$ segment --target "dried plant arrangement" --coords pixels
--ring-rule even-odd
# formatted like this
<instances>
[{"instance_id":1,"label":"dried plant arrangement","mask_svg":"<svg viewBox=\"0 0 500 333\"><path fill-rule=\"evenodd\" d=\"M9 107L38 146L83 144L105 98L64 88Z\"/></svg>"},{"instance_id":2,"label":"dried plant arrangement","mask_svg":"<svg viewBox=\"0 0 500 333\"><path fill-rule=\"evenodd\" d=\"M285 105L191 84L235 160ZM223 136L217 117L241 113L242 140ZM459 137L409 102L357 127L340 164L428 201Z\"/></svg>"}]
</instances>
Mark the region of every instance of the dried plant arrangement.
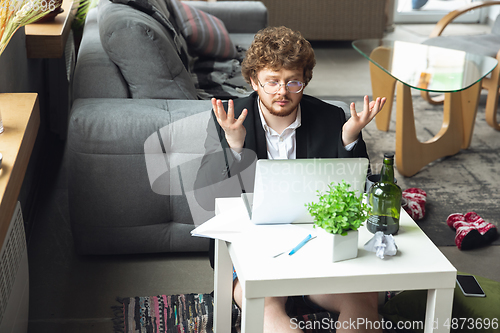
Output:
<instances>
[{"instance_id":1,"label":"dried plant arrangement","mask_svg":"<svg viewBox=\"0 0 500 333\"><path fill-rule=\"evenodd\" d=\"M21 27L34 22L38 20L56 8L56 4L55 0L0 0L0 55L2 54L15 32Z\"/></svg>"}]
</instances>

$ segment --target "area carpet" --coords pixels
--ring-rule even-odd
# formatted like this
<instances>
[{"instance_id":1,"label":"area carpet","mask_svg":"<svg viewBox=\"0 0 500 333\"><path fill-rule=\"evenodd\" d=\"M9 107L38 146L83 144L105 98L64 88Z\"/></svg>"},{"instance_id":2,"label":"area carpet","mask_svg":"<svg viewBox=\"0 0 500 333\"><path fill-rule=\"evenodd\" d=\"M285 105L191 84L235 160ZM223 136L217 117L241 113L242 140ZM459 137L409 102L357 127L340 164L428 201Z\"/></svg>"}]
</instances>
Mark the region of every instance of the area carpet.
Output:
<instances>
[{"instance_id":1,"label":"area carpet","mask_svg":"<svg viewBox=\"0 0 500 333\"><path fill-rule=\"evenodd\" d=\"M159 333L196 332L211 332L213 324L213 297L209 294L185 294L168 296L164 295L148 297L136 297L117 299L122 305L114 308L115 312L115 332Z\"/></svg>"},{"instance_id":2,"label":"area carpet","mask_svg":"<svg viewBox=\"0 0 500 333\"><path fill-rule=\"evenodd\" d=\"M120 305L113 308L115 314L114 323L114 331L122 333L206 333L213 332L213 296L209 294L182 294L168 296L164 295L144 297L118 298ZM315 311L304 302L301 297L290 297L286 305L287 313L292 316L294 325L303 329L304 333L335 332L335 322L339 316L325 311ZM231 333L240 333L241 315L239 308L233 304Z\"/></svg>"},{"instance_id":3,"label":"area carpet","mask_svg":"<svg viewBox=\"0 0 500 333\"><path fill-rule=\"evenodd\" d=\"M419 226L437 246L454 246L455 232L447 226L446 219L449 214L474 211L486 220L500 227L500 152L500 132L493 129L486 123L484 114L486 95L482 94L480 100L472 141L469 149L463 150L456 155L443 158L429 164L412 177L403 177L397 171L397 164L395 176L399 185L403 190L411 187L418 187L427 192L426 215L422 220L417 221ZM384 152L395 151L395 134L396 106L394 102L389 132L382 132L377 129L374 121L369 124L363 132L363 137L366 143L372 168L377 173L380 169ZM417 135L418 139L422 142L429 140L440 130L443 118L442 106L432 106L419 96L413 96L413 102ZM348 103L355 102L358 111L362 110L362 97L321 97L322 99L339 100ZM499 238L491 244L500 245Z\"/></svg>"}]
</instances>

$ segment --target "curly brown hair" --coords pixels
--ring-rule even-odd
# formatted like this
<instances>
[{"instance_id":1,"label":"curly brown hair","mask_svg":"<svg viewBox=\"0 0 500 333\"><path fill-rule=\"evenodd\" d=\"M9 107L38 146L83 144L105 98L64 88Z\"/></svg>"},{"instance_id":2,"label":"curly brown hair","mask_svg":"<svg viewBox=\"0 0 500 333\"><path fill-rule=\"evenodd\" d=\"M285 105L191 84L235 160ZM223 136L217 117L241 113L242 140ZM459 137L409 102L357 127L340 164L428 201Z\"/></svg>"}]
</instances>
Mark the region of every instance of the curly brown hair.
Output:
<instances>
[{"instance_id":1,"label":"curly brown hair","mask_svg":"<svg viewBox=\"0 0 500 333\"><path fill-rule=\"evenodd\" d=\"M277 71L283 68L288 70L303 69L304 75L304 83L307 85L311 79L314 66L316 64L314 52L309 42L302 36L300 32L282 26L280 27L268 27L261 30L257 33L249 49L247 50L245 58L242 63L242 74L246 81L251 84L250 79L257 80L257 75L259 71L265 68L275 71Z\"/></svg>"}]
</instances>

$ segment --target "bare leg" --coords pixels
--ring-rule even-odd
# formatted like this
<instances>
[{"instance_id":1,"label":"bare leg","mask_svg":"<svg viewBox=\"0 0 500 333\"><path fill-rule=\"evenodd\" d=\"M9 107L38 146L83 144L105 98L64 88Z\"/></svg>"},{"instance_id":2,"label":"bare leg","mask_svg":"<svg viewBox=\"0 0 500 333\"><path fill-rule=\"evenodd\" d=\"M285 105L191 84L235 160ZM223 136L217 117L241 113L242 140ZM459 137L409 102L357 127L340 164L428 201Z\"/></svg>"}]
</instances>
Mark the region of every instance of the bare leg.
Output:
<instances>
[{"instance_id":1,"label":"bare leg","mask_svg":"<svg viewBox=\"0 0 500 333\"><path fill-rule=\"evenodd\" d=\"M378 315L378 293L352 293L350 294L312 295L308 296L311 301L325 309L331 312L335 312L339 313L338 324L339 325L338 333L345 332L361 332L380 333L382 331Z\"/></svg>"},{"instance_id":2,"label":"bare leg","mask_svg":"<svg viewBox=\"0 0 500 333\"><path fill-rule=\"evenodd\" d=\"M291 325L290 316L289 318L285 311L285 304L287 300L287 297L265 297L264 314L264 333L286 333L290 332L297 333L302 331L298 329L294 329L293 325ZM237 305L241 308L242 304L242 290L238 279L236 279L233 288L233 297Z\"/></svg>"}]
</instances>

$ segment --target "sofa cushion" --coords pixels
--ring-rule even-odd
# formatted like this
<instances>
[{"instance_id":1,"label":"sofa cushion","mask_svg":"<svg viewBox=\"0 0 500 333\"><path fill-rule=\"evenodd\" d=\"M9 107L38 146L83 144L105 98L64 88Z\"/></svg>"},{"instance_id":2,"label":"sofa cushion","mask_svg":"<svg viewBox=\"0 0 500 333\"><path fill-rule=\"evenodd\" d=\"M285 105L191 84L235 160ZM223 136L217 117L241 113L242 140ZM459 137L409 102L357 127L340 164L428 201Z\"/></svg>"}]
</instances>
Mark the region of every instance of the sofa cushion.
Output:
<instances>
[{"instance_id":1,"label":"sofa cushion","mask_svg":"<svg viewBox=\"0 0 500 333\"><path fill-rule=\"evenodd\" d=\"M258 31L262 29L268 25L268 14L266 6L260 1L233 1L189 1L189 5L209 14L215 16L224 22L226 29L232 34L250 34L253 36ZM236 46L241 44L235 43Z\"/></svg>"},{"instance_id":2,"label":"sofa cushion","mask_svg":"<svg viewBox=\"0 0 500 333\"><path fill-rule=\"evenodd\" d=\"M179 35L177 31L177 27L172 23L170 11L167 6L167 3L161 0L158 1L154 0L110 0L111 2L118 3L126 4L147 14L154 18L166 28L173 37L175 45L179 54L181 54L183 46Z\"/></svg>"},{"instance_id":3,"label":"sofa cushion","mask_svg":"<svg viewBox=\"0 0 500 333\"><path fill-rule=\"evenodd\" d=\"M130 6L105 0L101 0L99 4L99 11L98 15L99 31L102 45L109 57L119 68L128 85L132 98L190 99L196 99L197 95L195 86L180 56L181 49L179 45L179 38L174 35L154 17L142 11L137 10ZM162 18L168 18L165 13Z\"/></svg>"},{"instance_id":4,"label":"sofa cushion","mask_svg":"<svg viewBox=\"0 0 500 333\"><path fill-rule=\"evenodd\" d=\"M121 73L119 68L115 65L103 49L99 34L99 28L97 20L98 12L98 8L93 8L88 12L85 23L85 29L81 40L80 51L76 65L72 82L72 97L73 101L79 98L102 98L106 97L115 98L130 98L130 92L126 81Z\"/></svg>"},{"instance_id":5,"label":"sofa cushion","mask_svg":"<svg viewBox=\"0 0 500 333\"><path fill-rule=\"evenodd\" d=\"M238 53L229 36L229 34L223 22L216 17L195 8L178 0L170 0L172 7L175 12L175 18L178 26L181 32L186 39L191 50L199 55L219 59L232 59L237 57Z\"/></svg>"}]
</instances>

